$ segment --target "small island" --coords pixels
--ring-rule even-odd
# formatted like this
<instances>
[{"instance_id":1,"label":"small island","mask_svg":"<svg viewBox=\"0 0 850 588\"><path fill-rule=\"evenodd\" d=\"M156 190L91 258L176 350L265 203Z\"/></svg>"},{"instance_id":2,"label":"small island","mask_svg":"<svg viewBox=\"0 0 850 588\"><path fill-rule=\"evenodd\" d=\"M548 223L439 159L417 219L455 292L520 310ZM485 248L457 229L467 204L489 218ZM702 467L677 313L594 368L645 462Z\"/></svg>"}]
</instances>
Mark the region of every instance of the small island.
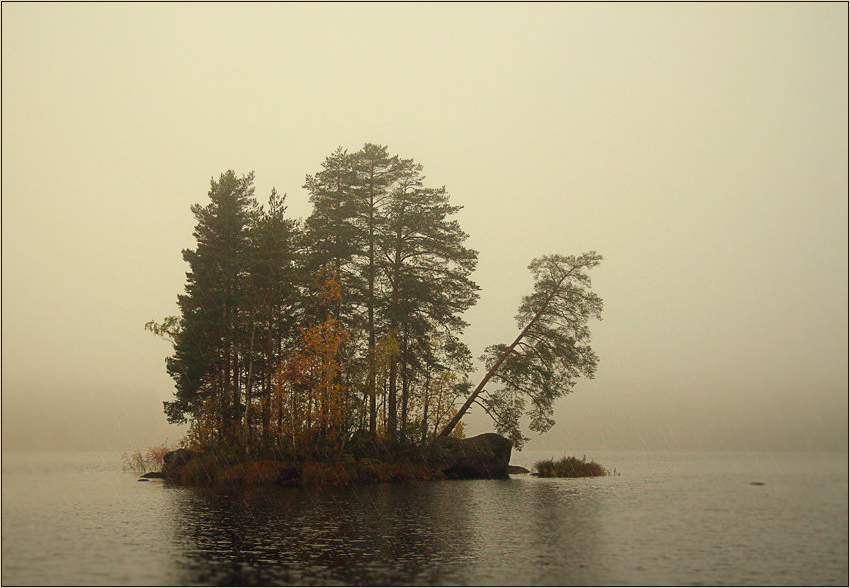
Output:
<instances>
[{"instance_id":1,"label":"small island","mask_svg":"<svg viewBox=\"0 0 850 588\"><path fill-rule=\"evenodd\" d=\"M131 457L137 467L161 460L161 470L146 475L185 484L258 484L305 485L508 476L511 448L520 449L528 439L522 431L546 432L554 424L553 401L571 391L579 379L594 377L598 358L590 346L589 319L601 319L602 301L591 289L588 271L602 262L600 254L546 255L530 262L534 290L522 299L516 318L520 332L510 344L496 342L483 351L485 375L474 388L468 377L474 368L471 351L460 338L467 324L461 316L478 301L478 285L471 280L479 255L468 246L446 188L426 187L422 165L389 153L386 147L368 143L354 153L339 147L304 182L314 211L304 220L287 218L284 196L272 189L265 207L254 199L254 173L241 176L230 170L210 182L207 205L194 205L196 247L182 251L188 267L184 294L177 295L179 314L148 323L145 328L173 344L165 367L175 383L175 399L163 404L168 422L190 425L179 449L163 448ZM474 404L491 417L496 431L464 440L464 416Z\"/></svg>"},{"instance_id":2,"label":"small island","mask_svg":"<svg viewBox=\"0 0 850 588\"><path fill-rule=\"evenodd\" d=\"M422 480L473 479L477 478L494 479L508 477L509 472L528 471L509 464L511 452L511 442L496 433L487 433L467 439L443 438L431 447L407 447L385 452L382 459L344 455L333 461L279 461L271 459L245 459L236 453L213 450L202 453L182 448L163 453L161 470L144 474L141 479L162 478L177 484L196 484L212 486L231 486L269 484L284 486L341 485ZM140 462L143 468L154 464L156 460Z\"/></svg>"}]
</instances>

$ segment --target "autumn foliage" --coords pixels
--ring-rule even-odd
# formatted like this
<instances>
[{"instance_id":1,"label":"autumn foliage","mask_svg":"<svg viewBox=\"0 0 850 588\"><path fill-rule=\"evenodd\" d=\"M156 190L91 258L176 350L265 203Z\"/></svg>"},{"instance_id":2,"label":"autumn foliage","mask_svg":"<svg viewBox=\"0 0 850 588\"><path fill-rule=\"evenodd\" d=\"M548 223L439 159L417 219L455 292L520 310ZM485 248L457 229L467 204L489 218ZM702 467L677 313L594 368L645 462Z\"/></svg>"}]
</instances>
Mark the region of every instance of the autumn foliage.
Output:
<instances>
[{"instance_id":1,"label":"autumn foliage","mask_svg":"<svg viewBox=\"0 0 850 588\"><path fill-rule=\"evenodd\" d=\"M164 455L173 449L166 442L160 445L154 446L144 452L138 451L122 455L123 469L126 471L131 471L137 473L143 473L151 471L158 471L162 468Z\"/></svg>"},{"instance_id":2,"label":"autumn foliage","mask_svg":"<svg viewBox=\"0 0 850 588\"><path fill-rule=\"evenodd\" d=\"M310 446L312 453L332 453L341 450L345 440L347 418L349 413L346 401L348 388L341 382L339 356L340 348L349 336L332 313L341 301L340 283L332 268L325 268L320 275L320 287L318 295L326 315L324 321L301 328L300 346L291 350L277 368L274 387L275 413L276 420L280 425L278 432L278 441L296 455L303 455Z\"/></svg>"}]
</instances>

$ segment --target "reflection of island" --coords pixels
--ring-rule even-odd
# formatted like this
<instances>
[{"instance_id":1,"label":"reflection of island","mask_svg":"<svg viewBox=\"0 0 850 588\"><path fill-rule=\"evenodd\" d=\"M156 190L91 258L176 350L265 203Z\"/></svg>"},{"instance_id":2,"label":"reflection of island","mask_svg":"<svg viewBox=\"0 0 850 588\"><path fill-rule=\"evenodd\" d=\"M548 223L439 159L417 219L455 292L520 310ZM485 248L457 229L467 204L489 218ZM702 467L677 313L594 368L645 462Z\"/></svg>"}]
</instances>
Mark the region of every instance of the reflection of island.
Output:
<instances>
[{"instance_id":1,"label":"reflection of island","mask_svg":"<svg viewBox=\"0 0 850 588\"><path fill-rule=\"evenodd\" d=\"M346 584L351 585L592 583L593 552L597 544L596 501L585 493L588 487L573 493L562 483L524 478L520 480L483 481L474 480L440 484L417 483L336 488L252 488L242 492L220 493L204 489L187 488L175 493L174 531L178 548L181 584ZM564 570L574 570L577 575L563 578Z\"/></svg>"},{"instance_id":2,"label":"reflection of island","mask_svg":"<svg viewBox=\"0 0 850 588\"><path fill-rule=\"evenodd\" d=\"M238 584L429 584L440 583L441 562L452 563L450 552L464 554L470 552L469 527L461 504L447 509L446 496L438 488L445 485L415 483L343 488L280 489L253 489L240 493L220 494L195 488L178 496L175 531L183 550L183 583ZM444 521L450 513L451 527L435 530L434 521Z\"/></svg>"}]
</instances>

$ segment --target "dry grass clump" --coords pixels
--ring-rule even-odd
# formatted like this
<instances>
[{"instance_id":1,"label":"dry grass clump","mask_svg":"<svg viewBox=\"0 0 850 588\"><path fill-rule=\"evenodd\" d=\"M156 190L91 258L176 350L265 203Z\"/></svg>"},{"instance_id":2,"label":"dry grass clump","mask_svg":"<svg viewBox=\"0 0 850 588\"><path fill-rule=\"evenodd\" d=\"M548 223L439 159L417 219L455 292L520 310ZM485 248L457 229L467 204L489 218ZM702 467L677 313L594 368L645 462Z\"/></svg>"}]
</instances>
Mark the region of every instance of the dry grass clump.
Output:
<instances>
[{"instance_id":1,"label":"dry grass clump","mask_svg":"<svg viewBox=\"0 0 850 588\"><path fill-rule=\"evenodd\" d=\"M163 458L165 454L174 449L174 447L169 447L167 442L160 445L149 448L146 452L137 451L130 453L126 453L122 455L122 466L125 471L131 471L140 474L153 471L161 471L163 464Z\"/></svg>"},{"instance_id":2,"label":"dry grass clump","mask_svg":"<svg viewBox=\"0 0 850 588\"><path fill-rule=\"evenodd\" d=\"M593 461L586 461L585 456L581 460L572 456L570 457L564 457L557 461L553 459L536 462L534 475L541 477L567 477L571 478L580 477L585 477L604 476L610 473L600 465Z\"/></svg>"}]
</instances>

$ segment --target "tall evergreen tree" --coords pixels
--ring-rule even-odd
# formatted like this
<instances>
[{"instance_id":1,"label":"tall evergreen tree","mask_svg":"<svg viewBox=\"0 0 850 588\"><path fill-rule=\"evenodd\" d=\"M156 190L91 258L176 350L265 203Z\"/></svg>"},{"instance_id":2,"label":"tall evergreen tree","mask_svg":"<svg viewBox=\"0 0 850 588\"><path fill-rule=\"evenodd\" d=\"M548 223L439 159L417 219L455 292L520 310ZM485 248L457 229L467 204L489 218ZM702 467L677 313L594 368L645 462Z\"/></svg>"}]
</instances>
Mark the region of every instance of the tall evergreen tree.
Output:
<instances>
[{"instance_id":1,"label":"tall evergreen tree","mask_svg":"<svg viewBox=\"0 0 850 588\"><path fill-rule=\"evenodd\" d=\"M386 147L368 143L356 155L356 165L360 214L358 223L364 247L364 258L361 264L366 278L366 289L364 296L367 318L366 330L367 336L367 373L366 394L369 400L369 433L374 436L376 432L377 415L376 364L375 352L377 335L375 319L377 266L377 229L380 218L382 205L389 195L389 190L398 175L399 163L397 155L390 157Z\"/></svg>"},{"instance_id":2,"label":"tall evergreen tree","mask_svg":"<svg viewBox=\"0 0 850 588\"><path fill-rule=\"evenodd\" d=\"M285 199L273 190L266 210L254 201L253 174L240 177L230 170L211 182L208 205L194 205L196 248L182 252L189 265L185 293L178 298L180 317L146 325L149 330L173 340L174 352L166 364L176 384L175 399L164 404L171 422L192 421L191 442L202 445L240 438L249 449L300 451L299 443L314 433L344 445L352 432L376 434L385 430L393 440L428 438L428 430L443 424L452 401L462 388L469 351L457 339L466 324L460 316L477 300L477 287L471 280L478 254L464 245L467 236L454 218L460 208L451 204L445 189L425 188L421 165L389 154L386 147L367 143L355 154L339 148L324 160L321 170L304 181L314 210L302 225L285 218ZM331 365L316 382L304 378L304 365ZM333 363L311 363L310 350L333 350ZM319 345L325 332L316 325L331 325L340 335L331 346ZM333 275L339 291L330 299L323 295L327 285L326 275ZM314 345L303 346L305 333L312 333ZM295 347L307 353L293 355Z\"/></svg>"},{"instance_id":3,"label":"tall evergreen tree","mask_svg":"<svg viewBox=\"0 0 850 588\"><path fill-rule=\"evenodd\" d=\"M271 409L273 377L276 366L280 363L283 343L294 335L299 296L298 254L297 250L298 222L286 218L285 194L281 196L273 189L269 198L267 209L259 209L249 233L247 297L250 316L250 355L246 385L246 405L250 406L255 381L260 386L261 437L264 447L268 447L271 440ZM247 411L245 424L246 433L250 430Z\"/></svg>"},{"instance_id":4,"label":"tall evergreen tree","mask_svg":"<svg viewBox=\"0 0 850 588\"><path fill-rule=\"evenodd\" d=\"M393 437L398 429L397 375L401 372L401 431L405 430L410 389L411 369L421 364L413 350L426 348L428 332L435 328L456 335L466 326L460 314L476 303L478 286L469 279L477 264L477 252L464 246L467 236L453 217L461 208L450 204L449 197L444 188L437 189L423 188L422 165L406 162L387 205L381 228L382 267L387 283L384 307L390 332L399 332L401 352L390 366L388 401L388 430Z\"/></svg>"},{"instance_id":5,"label":"tall evergreen tree","mask_svg":"<svg viewBox=\"0 0 850 588\"><path fill-rule=\"evenodd\" d=\"M360 207L356 192L357 173L355 168L356 156L339 147L322 164L322 170L306 177L304 186L308 191L313 210L306 222L306 232L307 256L305 260L305 274L315 275L329 263L333 265L342 285L342 296L340 305L335 311L338 319L343 311L342 305L363 289L361 285L362 279L354 263L356 255L362 254L363 248L362 236L357 225ZM320 311L313 309L314 314Z\"/></svg>"},{"instance_id":6,"label":"tall evergreen tree","mask_svg":"<svg viewBox=\"0 0 850 588\"><path fill-rule=\"evenodd\" d=\"M176 400L164 403L169 422L185 422L188 417L196 418L201 410L211 405L216 407L220 435L234 434L240 408L240 381L238 333L244 282L244 261L248 246L248 228L256 208L252 173L239 177L231 169L212 181L209 193L210 202L207 206L193 205L192 211L197 221L194 233L196 248L183 250L183 258L189 265L185 294L179 296L180 324L174 345L174 354L167 359L167 370L176 383Z\"/></svg>"},{"instance_id":7,"label":"tall evergreen tree","mask_svg":"<svg viewBox=\"0 0 850 588\"><path fill-rule=\"evenodd\" d=\"M304 240L305 258L304 273L309 291L308 301L305 305L305 320L309 325L325 319L324 311L317 303L322 286L314 279L330 264L338 278L341 288L340 296L331 312L342 328L350 334L339 353L340 368L335 375L349 392L356 387L351 385L351 380L360 378L360 362L355 359L362 354L362 333L364 329L363 297L366 289L360 261L364 257L365 243L360 219L363 207L359 192L357 156L340 147L325 159L319 172L307 176L304 187L308 190L313 209L305 224Z\"/></svg>"}]
</instances>

